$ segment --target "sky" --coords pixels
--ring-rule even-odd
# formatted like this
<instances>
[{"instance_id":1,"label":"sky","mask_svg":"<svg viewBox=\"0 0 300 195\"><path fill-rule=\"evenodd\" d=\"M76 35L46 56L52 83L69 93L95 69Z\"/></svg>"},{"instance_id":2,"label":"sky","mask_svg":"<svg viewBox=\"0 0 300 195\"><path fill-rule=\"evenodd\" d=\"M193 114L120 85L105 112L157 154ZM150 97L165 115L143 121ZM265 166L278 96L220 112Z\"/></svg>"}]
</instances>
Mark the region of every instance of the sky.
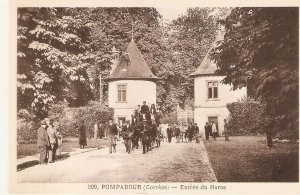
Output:
<instances>
[{"instance_id":1,"label":"sky","mask_svg":"<svg viewBox=\"0 0 300 195\"><path fill-rule=\"evenodd\" d=\"M188 7L183 6L181 7L177 5L178 6L174 5L176 6L170 6L170 5L167 7L156 7L157 11L164 17L162 18L170 21L177 18L179 16L185 14Z\"/></svg>"}]
</instances>

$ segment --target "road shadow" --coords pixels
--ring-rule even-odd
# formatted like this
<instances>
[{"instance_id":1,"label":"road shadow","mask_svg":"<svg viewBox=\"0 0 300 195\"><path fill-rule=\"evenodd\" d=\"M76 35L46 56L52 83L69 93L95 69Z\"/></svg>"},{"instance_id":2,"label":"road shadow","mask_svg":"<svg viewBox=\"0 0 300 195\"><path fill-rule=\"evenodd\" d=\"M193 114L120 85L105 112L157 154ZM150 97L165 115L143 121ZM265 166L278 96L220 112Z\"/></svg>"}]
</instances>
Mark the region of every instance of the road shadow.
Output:
<instances>
[{"instance_id":1,"label":"road shadow","mask_svg":"<svg viewBox=\"0 0 300 195\"><path fill-rule=\"evenodd\" d=\"M17 171L21 171L28 168L35 166L39 164L39 161L37 160L34 160L30 161L17 165ZM69 158L70 156L70 154L69 153L65 153L63 154L62 154L56 157L56 161L61 161Z\"/></svg>"}]
</instances>

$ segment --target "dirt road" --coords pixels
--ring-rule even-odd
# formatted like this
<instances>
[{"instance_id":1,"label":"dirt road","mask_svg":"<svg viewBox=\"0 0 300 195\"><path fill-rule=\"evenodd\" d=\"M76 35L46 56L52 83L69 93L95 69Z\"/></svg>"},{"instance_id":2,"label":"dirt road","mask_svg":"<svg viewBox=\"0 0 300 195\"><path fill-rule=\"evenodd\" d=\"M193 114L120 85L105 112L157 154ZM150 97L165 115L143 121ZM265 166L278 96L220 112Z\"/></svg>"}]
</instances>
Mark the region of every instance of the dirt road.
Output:
<instances>
[{"instance_id":1,"label":"dirt road","mask_svg":"<svg viewBox=\"0 0 300 195\"><path fill-rule=\"evenodd\" d=\"M124 183L139 182L137 183L150 182L214 182L216 179L214 172L209 162L205 147L202 141L198 144L194 143L175 143L174 139L172 143L161 142L161 148L155 148L147 154L142 154L142 149L135 150L130 154L125 153L125 147L120 141L117 146L117 152L113 154L108 154L108 148L96 150L70 157L62 161L58 161L52 164L46 165L39 165L17 172L18 182L49 183L80 182L91 183L109 183L113 182Z\"/></svg>"}]
</instances>

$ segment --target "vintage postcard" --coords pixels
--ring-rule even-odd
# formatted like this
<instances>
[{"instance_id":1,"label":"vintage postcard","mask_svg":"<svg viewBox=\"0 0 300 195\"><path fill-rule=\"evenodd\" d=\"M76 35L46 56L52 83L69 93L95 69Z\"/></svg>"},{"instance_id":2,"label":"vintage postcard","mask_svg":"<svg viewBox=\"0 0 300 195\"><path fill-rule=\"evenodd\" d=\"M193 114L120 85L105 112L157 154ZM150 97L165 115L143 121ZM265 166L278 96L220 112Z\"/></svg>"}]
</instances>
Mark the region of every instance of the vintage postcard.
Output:
<instances>
[{"instance_id":1,"label":"vintage postcard","mask_svg":"<svg viewBox=\"0 0 300 195\"><path fill-rule=\"evenodd\" d=\"M213 1L87 1L81 2L69 1L19 1L10 2L10 82L9 181L9 194L75 193L100 194L269 194L299 194L299 1L278 2L264 1L246 3L242 1L223 2Z\"/></svg>"}]
</instances>

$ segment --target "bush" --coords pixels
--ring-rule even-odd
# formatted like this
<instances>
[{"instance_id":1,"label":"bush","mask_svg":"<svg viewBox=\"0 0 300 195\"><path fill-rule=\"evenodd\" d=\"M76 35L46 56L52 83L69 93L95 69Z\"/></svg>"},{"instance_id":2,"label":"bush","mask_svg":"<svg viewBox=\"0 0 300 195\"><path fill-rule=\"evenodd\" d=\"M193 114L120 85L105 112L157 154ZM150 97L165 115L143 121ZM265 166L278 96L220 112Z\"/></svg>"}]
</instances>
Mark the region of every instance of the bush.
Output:
<instances>
[{"instance_id":1,"label":"bush","mask_svg":"<svg viewBox=\"0 0 300 195\"><path fill-rule=\"evenodd\" d=\"M245 99L243 99L237 102L227 104L227 107L230 113L230 115L228 123L228 132L232 135L251 135L259 133L263 133L263 131L261 127L264 122L263 112L264 110L264 106L259 102L249 98Z\"/></svg>"},{"instance_id":2,"label":"bush","mask_svg":"<svg viewBox=\"0 0 300 195\"><path fill-rule=\"evenodd\" d=\"M40 124L31 120L22 119L18 119L17 122L17 142L20 143L36 143L37 135L37 130L39 125Z\"/></svg>"},{"instance_id":3,"label":"bush","mask_svg":"<svg viewBox=\"0 0 300 195\"><path fill-rule=\"evenodd\" d=\"M70 108L63 104L57 104L52 106L49 112L49 118L55 118L59 123L59 127L63 136L78 136L78 128L83 122L86 127L88 135L92 131L95 123L106 123L111 118L113 118L113 109L109 109L107 105L102 105L98 102L92 102L87 105L83 107L74 108Z\"/></svg>"},{"instance_id":4,"label":"bush","mask_svg":"<svg viewBox=\"0 0 300 195\"><path fill-rule=\"evenodd\" d=\"M35 115L31 114L28 110L24 109L20 109L17 114L18 119L17 120L17 142L20 143L36 143L37 135L37 130L39 126L39 124L36 120L36 119Z\"/></svg>"}]
</instances>

